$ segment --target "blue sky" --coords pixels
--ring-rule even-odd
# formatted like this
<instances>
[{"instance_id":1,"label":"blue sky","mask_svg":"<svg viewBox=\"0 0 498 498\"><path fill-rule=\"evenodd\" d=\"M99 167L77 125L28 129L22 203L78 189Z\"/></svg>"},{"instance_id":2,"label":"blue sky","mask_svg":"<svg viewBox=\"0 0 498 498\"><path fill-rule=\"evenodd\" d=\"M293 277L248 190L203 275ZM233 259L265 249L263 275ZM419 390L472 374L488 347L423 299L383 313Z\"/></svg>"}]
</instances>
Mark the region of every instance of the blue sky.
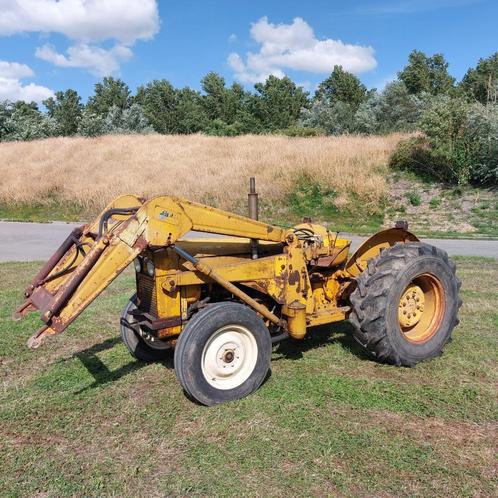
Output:
<instances>
[{"instance_id":1,"label":"blue sky","mask_svg":"<svg viewBox=\"0 0 498 498\"><path fill-rule=\"evenodd\" d=\"M155 79L166 78L176 86L200 87L200 78L211 70L223 75L230 84L235 78L250 87L270 74L288 75L311 90L326 77L336 62L355 72L368 87L381 87L403 67L411 50L416 48L430 54L441 51L450 63L450 72L459 79L481 57L485 57L498 50L498 0L426 0L334 1L256 0L248 1L208 0L204 1L104 0L0 0L0 98L32 98L40 100L56 90L74 88L86 99L92 92L94 83L107 73L123 78L133 90L142 83Z\"/></svg>"}]
</instances>

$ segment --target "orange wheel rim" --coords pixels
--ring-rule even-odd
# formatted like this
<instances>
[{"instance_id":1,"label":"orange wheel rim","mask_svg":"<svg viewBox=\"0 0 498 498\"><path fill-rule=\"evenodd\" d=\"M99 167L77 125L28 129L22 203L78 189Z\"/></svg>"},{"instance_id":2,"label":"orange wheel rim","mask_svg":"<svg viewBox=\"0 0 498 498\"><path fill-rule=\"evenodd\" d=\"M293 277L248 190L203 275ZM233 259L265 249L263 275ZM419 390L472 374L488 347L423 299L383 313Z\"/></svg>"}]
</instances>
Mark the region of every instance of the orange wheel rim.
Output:
<instances>
[{"instance_id":1,"label":"orange wheel rim","mask_svg":"<svg viewBox=\"0 0 498 498\"><path fill-rule=\"evenodd\" d=\"M445 304L443 287L439 279L430 274L422 274L413 279L405 289L400 299L398 307L398 317L399 325L404 336L409 342L416 343L422 343L426 342L435 335L439 328L444 315Z\"/></svg>"}]
</instances>

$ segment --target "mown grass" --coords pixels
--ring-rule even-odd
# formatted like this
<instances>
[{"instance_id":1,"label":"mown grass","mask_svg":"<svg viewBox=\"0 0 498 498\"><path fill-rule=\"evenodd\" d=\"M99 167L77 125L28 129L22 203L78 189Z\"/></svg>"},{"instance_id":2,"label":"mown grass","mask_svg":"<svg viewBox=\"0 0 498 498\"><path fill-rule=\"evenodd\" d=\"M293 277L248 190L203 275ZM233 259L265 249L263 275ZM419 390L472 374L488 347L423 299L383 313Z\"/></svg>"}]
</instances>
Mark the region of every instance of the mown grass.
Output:
<instances>
[{"instance_id":1,"label":"mown grass","mask_svg":"<svg viewBox=\"0 0 498 498\"><path fill-rule=\"evenodd\" d=\"M36 203L4 204L0 203L0 220L13 221L44 222L57 221L82 221L84 217L81 206L77 204L53 202L51 203Z\"/></svg>"},{"instance_id":2,"label":"mown grass","mask_svg":"<svg viewBox=\"0 0 498 498\"><path fill-rule=\"evenodd\" d=\"M272 375L254 395L239 401L211 408L200 407L183 396L170 362L147 365L133 360L117 336L119 312L134 289L132 274L122 275L66 333L34 352L25 348L26 339L40 323L35 315L20 322L10 322L10 314L20 300L22 288L39 265L35 263L0 264L0 368L2 384L0 392L0 495L5 496L287 496L497 496L496 464L498 401L497 391L498 260L457 258L459 276L463 280L461 322L443 356L412 369L401 369L368 361L350 339L348 323L318 329L302 343L283 343L273 352Z\"/></svg>"}]
</instances>

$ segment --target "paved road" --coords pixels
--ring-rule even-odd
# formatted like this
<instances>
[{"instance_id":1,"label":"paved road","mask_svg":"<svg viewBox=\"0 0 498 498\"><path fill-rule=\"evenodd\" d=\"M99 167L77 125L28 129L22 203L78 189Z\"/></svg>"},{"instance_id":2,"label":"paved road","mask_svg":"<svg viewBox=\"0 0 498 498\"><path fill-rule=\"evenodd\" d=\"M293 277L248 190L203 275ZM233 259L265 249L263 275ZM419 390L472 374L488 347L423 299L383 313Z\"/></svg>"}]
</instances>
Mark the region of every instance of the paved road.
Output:
<instances>
[{"instance_id":1,"label":"paved road","mask_svg":"<svg viewBox=\"0 0 498 498\"><path fill-rule=\"evenodd\" d=\"M21 261L46 260L77 224L57 222L51 223L32 223L6 222L0 221L0 261ZM498 258L498 241L493 240L431 239L426 241L447 251L450 256L456 255L467 256L481 256ZM350 236L353 242L353 248L357 247L364 237Z\"/></svg>"}]
</instances>

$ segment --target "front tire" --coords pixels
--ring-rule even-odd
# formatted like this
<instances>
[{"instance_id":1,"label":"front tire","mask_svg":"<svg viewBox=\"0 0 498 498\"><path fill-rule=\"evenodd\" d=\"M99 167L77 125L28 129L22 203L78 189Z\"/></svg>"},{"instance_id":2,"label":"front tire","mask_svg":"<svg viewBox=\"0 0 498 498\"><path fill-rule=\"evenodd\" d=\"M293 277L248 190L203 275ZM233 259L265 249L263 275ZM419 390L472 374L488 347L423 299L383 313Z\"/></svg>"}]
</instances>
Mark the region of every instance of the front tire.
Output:
<instances>
[{"instance_id":1,"label":"front tire","mask_svg":"<svg viewBox=\"0 0 498 498\"><path fill-rule=\"evenodd\" d=\"M160 339L153 339L152 337L148 340L146 339L147 335L141 336L139 328L140 326L135 323L136 321L131 313L133 310L137 309L136 300L136 294L130 298L122 313L120 321L120 330L121 338L132 356L141 361L148 362L161 361L171 356L171 346Z\"/></svg>"},{"instance_id":2,"label":"front tire","mask_svg":"<svg viewBox=\"0 0 498 498\"><path fill-rule=\"evenodd\" d=\"M352 311L349 318L354 327L354 338L370 356L379 361L401 366L413 366L419 362L440 355L443 348L450 339L452 330L458 323L457 313L461 303L458 296L460 283L455 273L455 265L448 257L446 252L428 244L417 242L397 243L368 262L368 267L356 280L357 286L351 295Z\"/></svg>"},{"instance_id":3,"label":"front tire","mask_svg":"<svg viewBox=\"0 0 498 498\"><path fill-rule=\"evenodd\" d=\"M269 331L259 316L247 306L231 302L210 305L196 314L188 323L180 335L175 348L174 362L176 375L182 387L189 396L200 403L209 406L242 398L252 393L262 384L269 370L272 345Z\"/></svg>"}]
</instances>

